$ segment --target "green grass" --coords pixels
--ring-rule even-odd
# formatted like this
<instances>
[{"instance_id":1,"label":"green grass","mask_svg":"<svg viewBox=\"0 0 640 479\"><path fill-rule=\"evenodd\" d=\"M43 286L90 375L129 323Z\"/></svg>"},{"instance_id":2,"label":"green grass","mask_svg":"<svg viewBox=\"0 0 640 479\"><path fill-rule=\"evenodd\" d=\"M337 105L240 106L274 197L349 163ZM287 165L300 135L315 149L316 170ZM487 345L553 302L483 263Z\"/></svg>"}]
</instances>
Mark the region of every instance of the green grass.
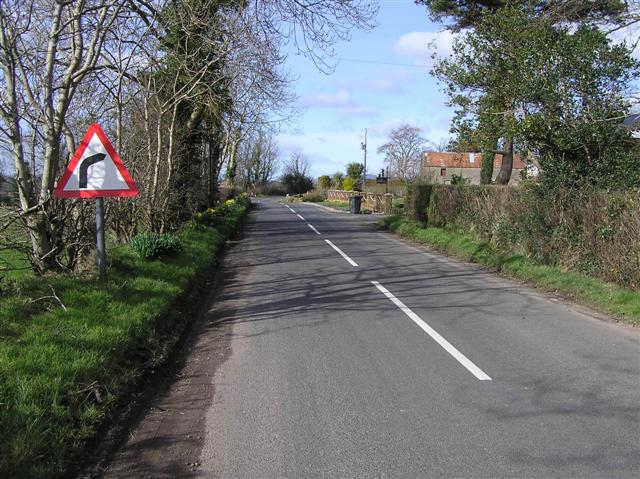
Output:
<instances>
[{"instance_id":1,"label":"green grass","mask_svg":"<svg viewBox=\"0 0 640 479\"><path fill-rule=\"evenodd\" d=\"M228 236L236 227L246 208L241 206L234 209L225 222L214 228L194 224L182 231L183 251L177 255L156 260L142 260L126 245L109 251L110 265L108 282L102 284L92 277L53 275L44 278L24 277L16 281L11 295L6 290L0 300L0 477L63 477L70 461L81 451L86 440L94 436L99 426L111 415L145 370L162 362L189 321L179 314L178 302L208 274L215 258Z\"/></svg>"},{"instance_id":2,"label":"green grass","mask_svg":"<svg viewBox=\"0 0 640 479\"><path fill-rule=\"evenodd\" d=\"M318 204L331 208L345 211L349 211L349 203L344 201L330 200L324 200L326 201L318 202Z\"/></svg>"},{"instance_id":3,"label":"green grass","mask_svg":"<svg viewBox=\"0 0 640 479\"><path fill-rule=\"evenodd\" d=\"M495 268L504 274L527 282L537 287L556 292L568 297L591 305L634 325L640 325L640 292L635 292L577 272L568 271L552 266L539 264L521 255L502 254L486 242L469 233L452 231L434 227L423 227L420 223L398 216L383 218L380 223L388 229L412 241L431 246L449 255Z\"/></svg>"},{"instance_id":4,"label":"green grass","mask_svg":"<svg viewBox=\"0 0 640 479\"><path fill-rule=\"evenodd\" d=\"M27 233L23 225L16 221L9 220L10 224L3 224L2 240L2 245L0 245L0 278L7 279L18 279L27 276L32 276L31 266L25 253L14 248L16 242L23 246L27 246L28 242L28 238ZM8 206L0 206L0 215L8 218L15 217L15 209Z\"/></svg>"},{"instance_id":5,"label":"green grass","mask_svg":"<svg viewBox=\"0 0 640 479\"><path fill-rule=\"evenodd\" d=\"M8 248L0 250L0 276L5 279L17 279L33 275L30 264L26 255L18 250L11 248Z\"/></svg>"}]
</instances>

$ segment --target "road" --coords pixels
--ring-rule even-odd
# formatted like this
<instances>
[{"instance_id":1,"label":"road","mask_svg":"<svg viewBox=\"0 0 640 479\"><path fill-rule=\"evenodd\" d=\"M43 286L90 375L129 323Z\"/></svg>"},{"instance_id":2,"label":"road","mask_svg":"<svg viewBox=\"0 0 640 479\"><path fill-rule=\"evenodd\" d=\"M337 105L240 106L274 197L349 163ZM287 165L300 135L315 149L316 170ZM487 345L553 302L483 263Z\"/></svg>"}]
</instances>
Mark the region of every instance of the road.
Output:
<instances>
[{"instance_id":1,"label":"road","mask_svg":"<svg viewBox=\"0 0 640 479\"><path fill-rule=\"evenodd\" d=\"M583 308L550 298L539 292L476 267L416 248L370 226L373 217L332 213L310 204L283 205L273 200L262 200L252 215L243 240L231 248L225 263L228 275L194 340L186 370L162 397L114 459L105 477L216 477L225 478L388 477L463 478L566 477L587 478L640 477L640 335L637 330L600 318Z\"/></svg>"}]
</instances>

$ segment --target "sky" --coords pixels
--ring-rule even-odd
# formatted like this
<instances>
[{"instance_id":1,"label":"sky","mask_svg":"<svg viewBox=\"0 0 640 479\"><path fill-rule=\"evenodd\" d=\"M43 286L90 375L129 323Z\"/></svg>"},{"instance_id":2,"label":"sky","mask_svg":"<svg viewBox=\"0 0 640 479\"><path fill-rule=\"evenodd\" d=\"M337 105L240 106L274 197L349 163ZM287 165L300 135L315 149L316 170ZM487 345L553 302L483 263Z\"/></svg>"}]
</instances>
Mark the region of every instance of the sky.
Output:
<instances>
[{"instance_id":1,"label":"sky","mask_svg":"<svg viewBox=\"0 0 640 479\"><path fill-rule=\"evenodd\" d=\"M363 161L362 143L367 129L367 173L376 175L384 165L384 157L376 150L388 140L389 132L404 122L421 128L426 139L436 145L450 137L449 130L453 109L446 106L447 99L436 79L428 74L434 62L430 57L435 50L440 57L451 54L452 34L441 24L430 22L426 7L415 5L412 0L381 0L377 20L378 26L369 32L353 31L351 41L341 43L335 46L337 66L331 76L318 71L310 60L294 55L288 58L287 67L298 80L296 87L301 115L279 135L278 140L284 161L294 152L300 152L310 160L310 176L331 175L338 171L344 172L347 163ZM639 36L637 27L634 32L620 31L616 33L616 40ZM636 48L633 55L640 58L640 49Z\"/></svg>"},{"instance_id":2,"label":"sky","mask_svg":"<svg viewBox=\"0 0 640 479\"><path fill-rule=\"evenodd\" d=\"M345 170L346 163L363 161L362 143L367 128L367 170L369 174L377 174L383 166L383 156L377 153L378 147L385 143L391 130L404 122L419 127L429 141L437 143L449 137L449 123L454 111L445 106L447 98L429 72L432 65L430 44L445 56L451 49L451 34L443 29L442 25L430 22L426 8L414 4L412 0L383 1L377 18L378 26L369 32L352 31L352 40L335 46L337 66L331 76L319 72L311 61L300 56L290 56L286 66L298 79L296 86L298 105L302 111L298 119L279 135L278 141L285 161L293 151L302 152L311 162L310 176L316 177Z\"/></svg>"}]
</instances>

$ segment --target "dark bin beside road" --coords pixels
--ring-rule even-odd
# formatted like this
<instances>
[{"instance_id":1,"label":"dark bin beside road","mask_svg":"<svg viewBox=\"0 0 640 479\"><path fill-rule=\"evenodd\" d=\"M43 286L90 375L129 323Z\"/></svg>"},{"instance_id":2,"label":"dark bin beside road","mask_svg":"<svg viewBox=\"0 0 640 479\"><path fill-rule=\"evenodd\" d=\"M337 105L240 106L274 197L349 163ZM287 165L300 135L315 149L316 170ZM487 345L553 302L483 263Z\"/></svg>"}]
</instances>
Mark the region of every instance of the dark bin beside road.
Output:
<instances>
[{"instance_id":1,"label":"dark bin beside road","mask_svg":"<svg viewBox=\"0 0 640 479\"><path fill-rule=\"evenodd\" d=\"M360 214L362 196L360 195L354 195L349 197L349 210L351 214Z\"/></svg>"}]
</instances>

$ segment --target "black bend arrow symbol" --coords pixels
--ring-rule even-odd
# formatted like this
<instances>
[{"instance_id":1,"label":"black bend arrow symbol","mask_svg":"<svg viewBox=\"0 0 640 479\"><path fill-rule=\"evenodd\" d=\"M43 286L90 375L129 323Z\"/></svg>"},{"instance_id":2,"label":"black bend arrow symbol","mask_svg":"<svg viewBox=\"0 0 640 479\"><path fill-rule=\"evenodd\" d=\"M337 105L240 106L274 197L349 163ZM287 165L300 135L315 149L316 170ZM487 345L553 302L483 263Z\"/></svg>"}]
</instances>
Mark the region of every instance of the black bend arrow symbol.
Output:
<instances>
[{"instance_id":1,"label":"black bend arrow symbol","mask_svg":"<svg viewBox=\"0 0 640 479\"><path fill-rule=\"evenodd\" d=\"M99 162L103 161L106 155L102 153L99 153L88 157L84 159L80 167L79 174L79 188L87 188L88 174L88 170L89 166L93 165Z\"/></svg>"}]
</instances>

